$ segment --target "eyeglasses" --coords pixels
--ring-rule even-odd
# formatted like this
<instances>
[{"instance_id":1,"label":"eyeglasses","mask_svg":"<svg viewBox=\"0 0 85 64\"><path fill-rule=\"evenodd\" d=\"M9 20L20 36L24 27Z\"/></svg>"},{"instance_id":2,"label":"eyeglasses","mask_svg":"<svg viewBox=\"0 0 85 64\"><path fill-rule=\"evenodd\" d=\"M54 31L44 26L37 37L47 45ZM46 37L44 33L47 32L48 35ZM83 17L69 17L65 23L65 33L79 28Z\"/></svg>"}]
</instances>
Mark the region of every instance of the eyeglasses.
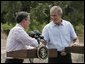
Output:
<instances>
[{"instance_id":1,"label":"eyeglasses","mask_svg":"<svg viewBox=\"0 0 85 64\"><path fill-rule=\"evenodd\" d=\"M30 21L30 19L26 18L25 19L25 20Z\"/></svg>"},{"instance_id":2,"label":"eyeglasses","mask_svg":"<svg viewBox=\"0 0 85 64\"><path fill-rule=\"evenodd\" d=\"M59 16L57 15L49 15L52 16Z\"/></svg>"},{"instance_id":3,"label":"eyeglasses","mask_svg":"<svg viewBox=\"0 0 85 64\"><path fill-rule=\"evenodd\" d=\"M55 17L56 16L60 16L62 14L58 13L57 14L49 15Z\"/></svg>"}]
</instances>

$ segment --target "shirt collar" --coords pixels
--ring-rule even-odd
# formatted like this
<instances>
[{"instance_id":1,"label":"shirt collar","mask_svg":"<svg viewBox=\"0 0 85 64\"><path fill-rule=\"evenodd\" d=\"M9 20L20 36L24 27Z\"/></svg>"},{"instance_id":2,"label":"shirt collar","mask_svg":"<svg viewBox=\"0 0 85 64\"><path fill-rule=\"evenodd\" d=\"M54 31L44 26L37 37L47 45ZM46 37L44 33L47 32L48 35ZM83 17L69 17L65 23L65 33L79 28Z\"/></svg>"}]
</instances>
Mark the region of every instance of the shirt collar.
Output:
<instances>
[{"instance_id":1,"label":"shirt collar","mask_svg":"<svg viewBox=\"0 0 85 64\"><path fill-rule=\"evenodd\" d=\"M23 29L24 29L20 24L16 24L16 26L21 27Z\"/></svg>"},{"instance_id":2,"label":"shirt collar","mask_svg":"<svg viewBox=\"0 0 85 64\"><path fill-rule=\"evenodd\" d=\"M54 26L58 25L56 24L52 21L51 20L51 25ZM63 19L60 25L64 25L64 22Z\"/></svg>"}]
</instances>

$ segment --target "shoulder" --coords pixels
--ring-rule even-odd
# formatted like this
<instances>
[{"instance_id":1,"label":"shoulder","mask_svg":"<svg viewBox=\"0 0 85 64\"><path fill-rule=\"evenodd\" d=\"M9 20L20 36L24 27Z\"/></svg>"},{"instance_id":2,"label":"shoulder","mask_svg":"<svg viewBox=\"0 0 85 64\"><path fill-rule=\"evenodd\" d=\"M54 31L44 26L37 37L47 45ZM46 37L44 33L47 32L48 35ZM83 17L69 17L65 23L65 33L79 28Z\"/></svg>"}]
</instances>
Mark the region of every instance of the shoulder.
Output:
<instances>
[{"instance_id":1,"label":"shoulder","mask_svg":"<svg viewBox=\"0 0 85 64\"><path fill-rule=\"evenodd\" d=\"M25 31L20 27L14 26L16 27L13 27L10 31L10 32L15 33L19 33L23 31Z\"/></svg>"},{"instance_id":2,"label":"shoulder","mask_svg":"<svg viewBox=\"0 0 85 64\"><path fill-rule=\"evenodd\" d=\"M64 20L62 21L66 24L71 24L70 21Z\"/></svg>"},{"instance_id":3,"label":"shoulder","mask_svg":"<svg viewBox=\"0 0 85 64\"><path fill-rule=\"evenodd\" d=\"M49 23L44 26L44 29L47 29L51 27L52 26L52 22Z\"/></svg>"},{"instance_id":4,"label":"shoulder","mask_svg":"<svg viewBox=\"0 0 85 64\"><path fill-rule=\"evenodd\" d=\"M48 29L50 25L49 23L45 25L43 29Z\"/></svg>"},{"instance_id":5,"label":"shoulder","mask_svg":"<svg viewBox=\"0 0 85 64\"><path fill-rule=\"evenodd\" d=\"M71 26L72 25L70 21L64 20L63 19L63 24L66 25Z\"/></svg>"}]
</instances>

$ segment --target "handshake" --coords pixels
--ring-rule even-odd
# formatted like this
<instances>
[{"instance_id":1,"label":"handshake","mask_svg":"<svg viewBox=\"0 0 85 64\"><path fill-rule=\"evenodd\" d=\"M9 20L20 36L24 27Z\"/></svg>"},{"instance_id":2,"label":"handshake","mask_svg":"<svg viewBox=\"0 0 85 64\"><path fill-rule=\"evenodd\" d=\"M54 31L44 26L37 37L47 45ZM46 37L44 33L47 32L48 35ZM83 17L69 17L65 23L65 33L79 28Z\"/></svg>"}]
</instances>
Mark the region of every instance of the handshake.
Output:
<instances>
[{"instance_id":1,"label":"handshake","mask_svg":"<svg viewBox=\"0 0 85 64\"><path fill-rule=\"evenodd\" d=\"M38 30L33 30L35 31L31 31L28 33L30 37L37 39L38 43L39 45L40 43L41 42L46 45L47 44L45 40L44 39L44 38Z\"/></svg>"},{"instance_id":2,"label":"handshake","mask_svg":"<svg viewBox=\"0 0 85 64\"><path fill-rule=\"evenodd\" d=\"M47 43L44 39L44 38L38 30L34 30L36 31L31 31L28 33L30 37L37 39L38 42L37 53L38 58L42 59L46 59L48 56L48 50L46 46Z\"/></svg>"}]
</instances>

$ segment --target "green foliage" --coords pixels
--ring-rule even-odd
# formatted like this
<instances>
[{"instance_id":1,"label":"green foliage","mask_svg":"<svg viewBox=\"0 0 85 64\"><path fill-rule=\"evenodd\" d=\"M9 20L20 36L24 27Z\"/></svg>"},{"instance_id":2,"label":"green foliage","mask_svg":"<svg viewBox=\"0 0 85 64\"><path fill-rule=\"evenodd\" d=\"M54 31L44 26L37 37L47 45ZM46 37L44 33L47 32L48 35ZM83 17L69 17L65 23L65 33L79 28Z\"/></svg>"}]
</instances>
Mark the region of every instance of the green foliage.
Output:
<instances>
[{"instance_id":1,"label":"green foliage","mask_svg":"<svg viewBox=\"0 0 85 64\"><path fill-rule=\"evenodd\" d=\"M10 30L13 26L12 24L7 24L9 23L2 24L1 22L1 30L3 30L8 36L8 34Z\"/></svg>"},{"instance_id":2,"label":"green foliage","mask_svg":"<svg viewBox=\"0 0 85 64\"><path fill-rule=\"evenodd\" d=\"M50 22L50 16L49 11L50 13L50 9L53 5L57 5L60 6L63 10L63 19L70 21L73 25L76 31L79 31L76 33L81 33L85 30L82 28L84 25L84 1L1 1L1 21L2 25L5 24L7 24L7 27L4 26L3 30L4 29L10 29L10 24L14 26L16 22L15 21L15 13L19 11L26 11L30 13L31 17L31 24L29 30L29 31L32 30L39 30L41 32L43 28L46 24ZM81 28L83 29L80 29Z\"/></svg>"},{"instance_id":3,"label":"green foliage","mask_svg":"<svg viewBox=\"0 0 85 64\"><path fill-rule=\"evenodd\" d=\"M76 25L78 26L75 26L76 33L79 34L84 34L84 25L80 24Z\"/></svg>"}]
</instances>

